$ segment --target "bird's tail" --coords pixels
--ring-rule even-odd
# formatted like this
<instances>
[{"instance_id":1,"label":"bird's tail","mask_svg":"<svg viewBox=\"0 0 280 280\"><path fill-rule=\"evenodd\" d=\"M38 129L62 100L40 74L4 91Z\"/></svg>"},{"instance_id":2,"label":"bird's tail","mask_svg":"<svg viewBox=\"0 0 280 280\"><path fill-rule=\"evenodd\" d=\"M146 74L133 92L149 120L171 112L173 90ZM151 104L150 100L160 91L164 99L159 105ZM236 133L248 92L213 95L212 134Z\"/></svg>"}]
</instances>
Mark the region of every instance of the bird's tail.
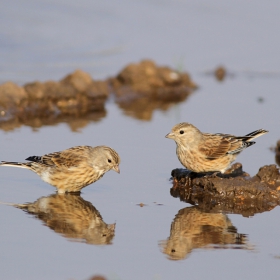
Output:
<instances>
[{"instance_id":1,"label":"bird's tail","mask_svg":"<svg viewBox=\"0 0 280 280\"><path fill-rule=\"evenodd\" d=\"M29 203L24 204L20 204L12 203L4 202L0 201L0 204L3 205L12 206L16 208L24 210L28 209L29 205Z\"/></svg>"},{"instance_id":2,"label":"bird's tail","mask_svg":"<svg viewBox=\"0 0 280 280\"><path fill-rule=\"evenodd\" d=\"M30 163L24 163L16 162L12 162L2 161L1 163L0 161L0 166L9 166L14 167L25 168L29 169L30 167Z\"/></svg>"},{"instance_id":3,"label":"bird's tail","mask_svg":"<svg viewBox=\"0 0 280 280\"><path fill-rule=\"evenodd\" d=\"M250 141L267 133L268 133L268 131L263 129L259 129L259 130L254 131L244 136L247 138L247 137L249 138L245 140L247 141Z\"/></svg>"},{"instance_id":4,"label":"bird's tail","mask_svg":"<svg viewBox=\"0 0 280 280\"><path fill-rule=\"evenodd\" d=\"M268 131L263 129L259 129L259 130L254 131L244 136L234 137L237 139L248 142L267 133L268 133Z\"/></svg>"}]
</instances>

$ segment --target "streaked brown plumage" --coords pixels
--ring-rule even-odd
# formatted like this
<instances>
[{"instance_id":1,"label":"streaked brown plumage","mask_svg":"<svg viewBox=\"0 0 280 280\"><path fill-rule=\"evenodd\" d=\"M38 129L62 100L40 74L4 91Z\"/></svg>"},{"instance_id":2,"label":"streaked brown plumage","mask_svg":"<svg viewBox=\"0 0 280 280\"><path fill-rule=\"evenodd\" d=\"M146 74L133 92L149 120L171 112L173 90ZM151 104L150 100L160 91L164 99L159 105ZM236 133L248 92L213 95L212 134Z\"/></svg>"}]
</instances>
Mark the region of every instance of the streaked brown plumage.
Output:
<instances>
[{"instance_id":1,"label":"streaked brown plumage","mask_svg":"<svg viewBox=\"0 0 280 280\"><path fill-rule=\"evenodd\" d=\"M10 166L30 169L37 174L46 182L56 187L59 193L72 192L77 192L88 185L100 179L105 173L111 169L119 173L120 158L116 151L106 146L99 146L95 147L85 146L76 146L60 152L56 152L40 156L32 156L27 158L30 162L25 163L1 161L0 166Z\"/></svg>"},{"instance_id":2,"label":"streaked brown plumage","mask_svg":"<svg viewBox=\"0 0 280 280\"><path fill-rule=\"evenodd\" d=\"M174 139L177 145L176 153L181 164L191 171L199 173L202 172L214 172L219 171L223 174L241 151L256 143L251 141L252 140L268 132L268 131L261 129L255 131L244 136L233 136L235 135L216 133L218 134L203 133L190 123L179 123L173 127L171 132L165 136L168 138Z\"/></svg>"}]
</instances>

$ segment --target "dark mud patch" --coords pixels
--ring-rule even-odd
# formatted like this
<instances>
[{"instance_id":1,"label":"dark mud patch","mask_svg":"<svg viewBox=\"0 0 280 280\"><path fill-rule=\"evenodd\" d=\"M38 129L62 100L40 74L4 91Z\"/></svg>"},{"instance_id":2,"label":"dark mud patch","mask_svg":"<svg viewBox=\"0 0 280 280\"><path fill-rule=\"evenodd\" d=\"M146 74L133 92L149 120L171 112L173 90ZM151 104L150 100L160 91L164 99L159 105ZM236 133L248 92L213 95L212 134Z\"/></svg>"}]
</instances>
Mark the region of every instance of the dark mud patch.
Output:
<instances>
[{"instance_id":1,"label":"dark mud patch","mask_svg":"<svg viewBox=\"0 0 280 280\"><path fill-rule=\"evenodd\" d=\"M171 195L175 197L179 197L182 201L195 205L206 211L218 211L228 213L236 213L245 216L252 216L256 213L260 213L265 211L269 211L280 203L280 177L279 170L275 165L263 166L255 176L251 177L246 173L242 171L242 167L240 163L236 163L228 173L223 176L219 177L219 174L208 175L202 174L197 175L183 169L176 169L172 171L173 186L170 191Z\"/></svg>"},{"instance_id":2,"label":"dark mud patch","mask_svg":"<svg viewBox=\"0 0 280 280\"><path fill-rule=\"evenodd\" d=\"M236 76L236 73L231 72L225 67L221 65L212 70L206 71L204 74L208 76L214 77L218 82L222 82L226 79L228 78L232 78Z\"/></svg>"}]
</instances>

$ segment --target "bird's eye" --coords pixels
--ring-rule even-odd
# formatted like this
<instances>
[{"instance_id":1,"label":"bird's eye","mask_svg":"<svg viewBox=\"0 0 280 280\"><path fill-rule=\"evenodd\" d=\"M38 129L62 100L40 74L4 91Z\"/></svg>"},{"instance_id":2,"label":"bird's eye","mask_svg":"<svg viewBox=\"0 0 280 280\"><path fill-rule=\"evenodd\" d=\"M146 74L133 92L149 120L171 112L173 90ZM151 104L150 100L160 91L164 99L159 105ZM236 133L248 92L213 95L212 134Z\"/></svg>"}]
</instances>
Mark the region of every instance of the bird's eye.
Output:
<instances>
[{"instance_id":1,"label":"bird's eye","mask_svg":"<svg viewBox=\"0 0 280 280\"><path fill-rule=\"evenodd\" d=\"M182 130L180 130L180 134L184 134L184 131Z\"/></svg>"},{"instance_id":2,"label":"bird's eye","mask_svg":"<svg viewBox=\"0 0 280 280\"><path fill-rule=\"evenodd\" d=\"M111 163L111 159L108 159L108 162Z\"/></svg>"}]
</instances>

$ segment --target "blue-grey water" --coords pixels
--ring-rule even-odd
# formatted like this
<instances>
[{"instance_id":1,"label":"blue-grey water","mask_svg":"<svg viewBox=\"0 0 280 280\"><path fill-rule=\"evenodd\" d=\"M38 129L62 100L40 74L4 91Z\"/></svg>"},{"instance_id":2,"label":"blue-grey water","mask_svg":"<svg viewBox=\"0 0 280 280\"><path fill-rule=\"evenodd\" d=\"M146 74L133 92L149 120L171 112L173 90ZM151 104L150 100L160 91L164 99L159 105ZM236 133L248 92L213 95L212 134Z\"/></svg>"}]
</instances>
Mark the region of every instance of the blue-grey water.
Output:
<instances>
[{"instance_id":1,"label":"blue-grey water","mask_svg":"<svg viewBox=\"0 0 280 280\"><path fill-rule=\"evenodd\" d=\"M256 144L245 151L237 158L245 170L253 176L261 166L275 163L273 154L269 149L280 137L279 127L280 43L279 31L280 19L280 5L279 1L187 1L182 0L148 1L34 1L1 1L0 9L0 83L10 80L21 85L35 80L58 80L78 68L90 73L94 80L116 75L127 64L146 58L152 59L159 65L164 65L189 72L200 88L185 101L165 111L155 110L150 121L144 121L128 116L111 100L106 103L107 116L96 122L91 122L77 132L73 132L67 123L33 129L25 125L8 132L0 131L1 143L0 160L20 161L31 155L39 155L79 145L110 145L121 155L121 174L109 172L99 181L83 190L81 197L93 205L100 213L105 223L116 224L115 233L110 245L91 245L85 242L76 242L58 233L42 221L12 206L0 205L1 240L0 275L2 279L87 279L99 273L108 279L247 279L279 279L280 271L279 208L248 218L233 214L221 216L224 221L227 217L240 234L246 234L246 244L239 249L210 245L198 248L193 247L179 260L170 260L159 244L170 237L170 226L179 210L191 206L170 195L171 184L169 180L171 170L181 166L175 154L175 143L164 137L176 123L186 120L205 132L221 132L242 135L260 128L268 129L270 133L257 139ZM38 199L55 193L55 189L42 181L36 174L26 170L3 167L0 171L0 201L18 203L34 202ZM211 76L204 73L222 64L234 75L219 83Z\"/></svg>"}]
</instances>

